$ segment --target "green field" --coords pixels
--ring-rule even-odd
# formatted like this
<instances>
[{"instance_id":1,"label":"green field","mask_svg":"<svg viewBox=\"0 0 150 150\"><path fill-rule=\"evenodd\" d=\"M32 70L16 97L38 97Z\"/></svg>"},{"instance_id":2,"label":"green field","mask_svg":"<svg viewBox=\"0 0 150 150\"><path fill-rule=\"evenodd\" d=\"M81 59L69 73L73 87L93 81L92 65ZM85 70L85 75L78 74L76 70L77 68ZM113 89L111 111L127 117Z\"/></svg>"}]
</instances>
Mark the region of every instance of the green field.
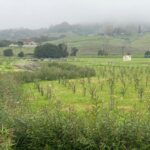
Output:
<instances>
[{"instance_id":1,"label":"green field","mask_svg":"<svg viewBox=\"0 0 150 150\"><path fill-rule=\"evenodd\" d=\"M144 52L149 49L150 45L150 34L148 33L142 35L118 36L114 37L110 36L103 36L99 35L95 36L96 35L86 36L79 36L67 37L63 39L49 42L57 44L62 42L67 43L67 44L70 50L71 47L77 47L79 50L80 55L97 55L97 51L104 46L105 46L105 48L108 52L109 54L118 55L122 55L122 51L121 47L124 46L125 48L125 52L131 52L131 54L136 55L142 55L143 57Z\"/></svg>"},{"instance_id":2,"label":"green field","mask_svg":"<svg viewBox=\"0 0 150 150\"><path fill-rule=\"evenodd\" d=\"M76 58L69 58L65 60L38 61L34 62L30 59L26 58L22 59L16 58L10 58L0 57L0 93L0 104L1 102L0 112L1 116L0 120L1 130L0 135L2 143L0 148L4 149L23 150L43 150L54 150L60 149L64 150L71 149L89 149L96 150L100 149L104 150L111 149L144 149L146 150L150 148L150 122L149 118L150 112L150 59L142 58L133 58L131 62L123 62L122 58L84 58L80 57ZM74 72L75 68L81 71L86 67L93 68L97 74L89 76L85 74L85 78ZM38 73L39 68L27 69L36 66L41 66L41 69ZM59 69L60 65L63 69Z\"/></svg>"},{"instance_id":3,"label":"green field","mask_svg":"<svg viewBox=\"0 0 150 150\"><path fill-rule=\"evenodd\" d=\"M86 78L79 79L73 80L67 80L65 85L63 84L59 84L58 81L44 81L40 83L44 90L45 92L48 85L52 86L54 97L55 99L60 100L65 107L68 105L74 106L80 109L88 107L92 107L94 100L91 100L91 97L90 90L96 90L97 97L101 97L100 101L104 101L104 105L108 106L109 100L109 85L108 80L112 77L111 73L111 69L114 67L115 71L114 84L115 92L114 94L116 103L118 104L118 107L132 108L135 105L141 105L141 110L143 110L143 107L147 107L147 103L143 100L144 104L140 102L138 96L138 91L134 90L135 86L134 76L137 74L137 78L141 82L139 86L144 89L146 95L144 96L145 100L150 93L149 88L149 78L148 81L148 85L146 88L145 85L146 80L149 76L149 70L150 60L148 59L144 59L136 58L134 59L130 62L123 62L120 58L116 59L96 58L77 58L76 60L68 59L67 63L75 64L81 66L86 66L91 67L95 69L97 73L96 77L90 79L90 83L88 83L88 79ZM38 101L37 100L37 105L42 104L42 106L47 104L50 102L43 96L42 98L35 87L33 83L32 84L27 84L25 87L34 90L30 93L37 93L37 98L35 95L34 99L37 99L39 95L40 97ZM121 82L120 75L122 70L124 70L125 75L123 75L124 81L126 85L127 90L126 93L124 97L123 98L121 92L122 86L123 86ZM82 87L82 83L80 83L84 81L85 83L86 93L84 97L84 87ZM76 92L75 93L72 91L72 87L71 84L75 84L76 88ZM36 104L33 99L33 105L36 105ZM103 87L101 90L101 86ZM141 72L142 74L139 73Z\"/></svg>"},{"instance_id":4,"label":"green field","mask_svg":"<svg viewBox=\"0 0 150 150\"><path fill-rule=\"evenodd\" d=\"M66 84L59 84L58 81L43 81L40 83L45 92L47 86L51 85L53 90L52 94L56 100L60 100L62 104L66 107L70 105L77 107L78 110L83 109L87 107L92 107L94 100L91 100L91 96L90 91L93 88L96 92L96 96L101 98L99 99L105 103L103 104L108 106L109 98L109 85L108 81L111 76L111 69L115 69L114 85L115 93L114 91L115 100L119 107L124 107L131 108L135 105L141 105L142 109L147 106L146 100L150 93L149 88L149 78L147 87L145 87L146 81L149 76L150 59L138 58L133 58L131 62L124 62L119 58L76 58L74 59L69 57L65 63L74 64L78 66L90 67L95 69L97 74L96 77L91 78L88 84L88 78L84 78L73 80L65 80ZM23 68L18 68L18 64L22 64L19 66L28 65L33 61L27 59L7 58L0 58L0 68L1 72L14 72L23 71ZM41 96L35 87L34 83L25 84L25 89L30 89L29 92L36 94L32 97L32 101L30 102L35 109L37 104L39 108L39 106L46 106L50 102L45 96ZM139 102L138 93L138 89L134 91L135 85L134 77L136 74L139 81L139 86L144 89L145 93L143 103ZM120 74L123 69L125 74L123 79L126 85L126 91L125 96L122 96L121 91L123 87L120 77ZM76 89L75 94L72 90L72 83ZM84 88L86 89L85 96L84 94ZM85 87L82 86L84 80ZM101 90L101 86L103 87Z\"/></svg>"}]
</instances>

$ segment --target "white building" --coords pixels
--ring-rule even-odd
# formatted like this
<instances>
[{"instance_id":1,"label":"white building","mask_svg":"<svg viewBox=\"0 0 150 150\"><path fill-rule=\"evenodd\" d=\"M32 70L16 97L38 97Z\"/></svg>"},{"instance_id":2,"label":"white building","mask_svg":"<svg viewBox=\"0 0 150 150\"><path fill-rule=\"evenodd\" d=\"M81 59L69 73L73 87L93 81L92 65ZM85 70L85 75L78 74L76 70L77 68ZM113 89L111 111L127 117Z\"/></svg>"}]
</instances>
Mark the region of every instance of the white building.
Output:
<instances>
[{"instance_id":1,"label":"white building","mask_svg":"<svg viewBox=\"0 0 150 150\"><path fill-rule=\"evenodd\" d=\"M38 44L32 41L30 42L24 42L24 43L23 47L26 48L35 48L37 45Z\"/></svg>"},{"instance_id":2,"label":"white building","mask_svg":"<svg viewBox=\"0 0 150 150\"><path fill-rule=\"evenodd\" d=\"M131 55L124 55L123 57L123 61L131 61L132 58Z\"/></svg>"}]
</instances>

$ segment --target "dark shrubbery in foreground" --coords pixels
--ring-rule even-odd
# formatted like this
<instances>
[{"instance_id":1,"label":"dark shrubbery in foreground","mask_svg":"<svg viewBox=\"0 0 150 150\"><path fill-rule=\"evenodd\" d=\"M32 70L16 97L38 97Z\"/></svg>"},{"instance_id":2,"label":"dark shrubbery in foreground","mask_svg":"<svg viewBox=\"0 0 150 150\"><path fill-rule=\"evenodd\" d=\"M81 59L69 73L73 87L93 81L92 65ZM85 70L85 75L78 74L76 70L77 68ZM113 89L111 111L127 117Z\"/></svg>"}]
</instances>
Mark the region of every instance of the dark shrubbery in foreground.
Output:
<instances>
[{"instance_id":1,"label":"dark shrubbery in foreground","mask_svg":"<svg viewBox=\"0 0 150 150\"><path fill-rule=\"evenodd\" d=\"M109 112L108 110L100 109L98 113L92 115L92 110L86 113L86 115L80 116L75 113L71 108L69 112L63 113L62 112L61 108L56 106L53 110L44 112L35 117L27 118L21 118L15 125L14 139L15 143L14 149L17 150L73 150L71 149L80 150L110 150L110 149L114 150L119 149L119 150L134 149L139 149L146 150L150 149L150 124L149 120L140 119L142 118L138 112L134 112L134 117L132 112L128 114L132 115L127 117L122 114L118 115L119 112Z\"/></svg>"},{"instance_id":2,"label":"dark shrubbery in foreground","mask_svg":"<svg viewBox=\"0 0 150 150\"><path fill-rule=\"evenodd\" d=\"M95 70L91 68L87 67L82 67L65 63L50 63L46 64L43 64L40 69L36 70L38 71L30 72L23 72L17 73L17 78L21 78L19 79L25 82L32 82L37 79L40 80L49 80L66 79L70 79L86 77L91 77L96 75Z\"/></svg>"}]
</instances>

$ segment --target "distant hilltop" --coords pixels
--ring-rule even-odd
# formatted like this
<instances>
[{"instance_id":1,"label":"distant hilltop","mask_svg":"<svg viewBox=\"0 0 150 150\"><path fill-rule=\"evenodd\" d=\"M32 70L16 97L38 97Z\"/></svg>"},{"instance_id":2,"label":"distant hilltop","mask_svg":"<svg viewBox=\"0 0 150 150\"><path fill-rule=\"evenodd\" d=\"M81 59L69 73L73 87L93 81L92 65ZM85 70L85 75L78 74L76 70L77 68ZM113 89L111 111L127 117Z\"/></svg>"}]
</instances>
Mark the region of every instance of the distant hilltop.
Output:
<instances>
[{"instance_id":1,"label":"distant hilltop","mask_svg":"<svg viewBox=\"0 0 150 150\"><path fill-rule=\"evenodd\" d=\"M50 37L55 40L55 38L59 38L60 36L75 35L99 35L97 34L103 35L107 35L111 36L120 35L138 34L142 34L144 32L149 32L150 30L150 26L142 25L142 26L137 24L137 25L114 25L109 23L101 24L96 23L94 24L70 24L67 22L63 22L60 24L54 25L47 28L35 29L37 30L23 28L17 29L0 30L0 40L5 40L16 41L24 39L36 38L43 37Z\"/></svg>"}]
</instances>

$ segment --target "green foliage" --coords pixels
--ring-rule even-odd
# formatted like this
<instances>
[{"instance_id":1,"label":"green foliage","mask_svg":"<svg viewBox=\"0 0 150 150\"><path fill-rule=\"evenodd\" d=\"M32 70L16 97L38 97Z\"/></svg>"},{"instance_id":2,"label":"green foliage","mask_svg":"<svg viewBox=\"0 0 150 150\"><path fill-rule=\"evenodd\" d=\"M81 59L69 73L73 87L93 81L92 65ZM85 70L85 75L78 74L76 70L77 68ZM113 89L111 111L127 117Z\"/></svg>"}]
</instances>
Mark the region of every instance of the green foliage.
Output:
<instances>
[{"instance_id":1,"label":"green foliage","mask_svg":"<svg viewBox=\"0 0 150 150\"><path fill-rule=\"evenodd\" d=\"M3 150L12 150L12 144L13 146L12 141L12 131L2 126L2 128L0 128L0 149Z\"/></svg>"},{"instance_id":2,"label":"green foliage","mask_svg":"<svg viewBox=\"0 0 150 150\"><path fill-rule=\"evenodd\" d=\"M70 56L76 56L78 51L79 51L78 48L74 47L70 49L72 50L71 51Z\"/></svg>"},{"instance_id":3,"label":"green foliage","mask_svg":"<svg viewBox=\"0 0 150 150\"><path fill-rule=\"evenodd\" d=\"M136 111L129 113L127 117L126 114L122 114L118 115L117 112L111 113L104 109L99 109L99 112L95 113L91 110L85 115L79 116L71 107L67 114L62 112L60 105L58 108L57 104L54 109L48 112L44 112L38 116L29 118L20 118L20 120L16 121L15 128L15 135L14 139L16 144L14 147L15 150L43 150L44 148L48 148L54 150L66 150L71 149L86 150L90 149L95 150L103 149L101 150L110 149L124 149L122 150L131 149L142 149L146 150L150 148L150 142L149 144L150 136L150 125L149 120L145 120L141 118L140 114Z\"/></svg>"},{"instance_id":4,"label":"green foliage","mask_svg":"<svg viewBox=\"0 0 150 150\"><path fill-rule=\"evenodd\" d=\"M74 65L73 65L66 63L57 63L53 62L55 63L45 63L41 65L40 69L37 70L33 72L20 72L15 74L17 74L17 78L21 78L19 79L26 82L32 82L37 79L40 80L49 80L66 79L71 79L75 78L88 77L95 76L96 74L94 69L87 67L81 67Z\"/></svg>"},{"instance_id":5,"label":"green foliage","mask_svg":"<svg viewBox=\"0 0 150 150\"><path fill-rule=\"evenodd\" d=\"M24 52L19 52L18 55L18 57L24 57Z\"/></svg>"},{"instance_id":6,"label":"green foliage","mask_svg":"<svg viewBox=\"0 0 150 150\"><path fill-rule=\"evenodd\" d=\"M11 41L5 40L1 40L0 43L0 47L8 47L11 43Z\"/></svg>"},{"instance_id":7,"label":"green foliage","mask_svg":"<svg viewBox=\"0 0 150 150\"><path fill-rule=\"evenodd\" d=\"M18 41L17 43L19 47L22 47L23 46L23 42L22 41Z\"/></svg>"},{"instance_id":8,"label":"green foliage","mask_svg":"<svg viewBox=\"0 0 150 150\"><path fill-rule=\"evenodd\" d=\"M107 52L103 50L99 50L98 52L98 56L107 56L109 54Z\"/></svg>"},{"instance_id":9,"label":"green foliage","mask_svg":"<svg viewBox=\"0 0 150 150\"><path fill-rule=\"evenodd\" d=\"M146 51L144 57L146 58L150 58L150 51Z\"/></svg>"},{"instance_id":10,"label":"green foliage","mask_svg":"<svg viewBox=\"0 0 150 150\"><path fill-rule=\"evenodd\" d=\"M57 58L66 57L68 56L67 47L65 44L59 44L58 46L53 44L46 44L38 46L35 48L34 54L34 57L39 58Z\"/></svg>"},{"instance_id":11,"label":"green foliage","mask_svg":"<svg viewBox=\"0 0 150 150\"><path fill-rule=\"evenodd\" d=\"M21 82L19 80L18 81L14 75L14 73L8 73L10 74L4 73L2 74L0 74L0 79L1 77L0 84L0 102L2 103L9 102L8 105L8 106L12 107L16 105L17 101L18 103L20 99L22 94Z\"/></svg>"},{"instance_id":12,"label":"green foliage","mask_svg":"<svg viewBox=\"0 0 150 150\"><path fill-rule=\"evenodd\" d=\"M3 52L4 57L5 56L9 56L7 57L13 56L13 50L11 49L5 49Z\"/></svg>"}]
</instances>

